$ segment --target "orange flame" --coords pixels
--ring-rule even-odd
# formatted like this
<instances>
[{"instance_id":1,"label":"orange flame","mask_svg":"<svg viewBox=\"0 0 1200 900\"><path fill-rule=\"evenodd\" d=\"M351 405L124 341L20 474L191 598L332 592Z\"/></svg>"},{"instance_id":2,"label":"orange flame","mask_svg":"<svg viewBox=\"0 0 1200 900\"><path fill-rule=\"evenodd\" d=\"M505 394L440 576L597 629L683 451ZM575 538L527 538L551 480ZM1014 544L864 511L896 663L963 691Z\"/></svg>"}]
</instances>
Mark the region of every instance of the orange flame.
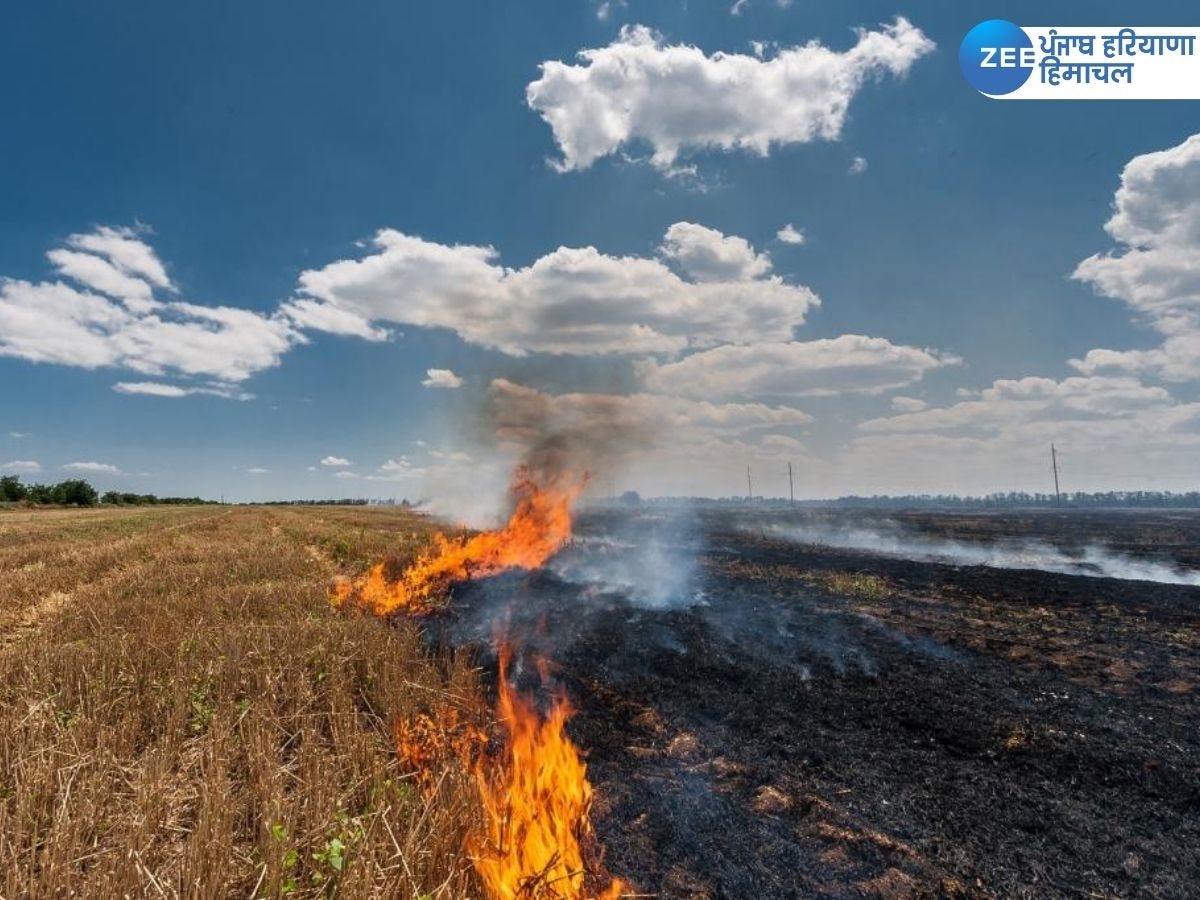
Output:
<instances>
[{"instance_id":1,"label":"orange flame","mask_svg":"<svg viewBox=\"0 0 1200 900\"><path fill-rule=\"evenodd\" d=\"M505 526L497 530L483 532L469 538L450 538L436 534L434 545L394 580L388 579L383 562L372 567L367 574L354 581L341 581L334 587L333 603L339 606L352 598L359 604L382 616L401 610L417 613L428 612L452 583L496 574L514 568L536 569L567 542L571 534L571 506L586 484L586 478L558 478L539 485L526 467L519 467L510 489L516 500L515 508Z\"/></svg>"},{"instance_id":2,"label":"orange flame","mask_svg":"<svg viewBox=\"0 0 1200 900\"><path fill-rule=\"evenodd\" d=\"M626 885L606 874L600 862L590 820L592 789L578 751L564 731L573 709L564 695L556 697L547 717L541 717L532 701L517 694L505 677L510 657L508 646L500 647L498 714L507 736L500 760L478 762L475 771L486 818L486 835L473 838L468 848L475 857L475 868L489 896L501 900L524 898L567 900L599 899L612 900L620 896ZM597 890L589 890L589 883L608 883ZM585 860L585 849L594 857Z\"/></svg>"},{"instance_id":3,"label":"orange flame","mask_svg":"<svg viewBox=\"0 0 1200 900\"><path fill-rule=\"evenodd\" d=\"M394 726L398 754L416 773L417 782L428 794L436 788L435 772L450 761L474 776L484 814L484 828L467 837L467 848L487 896L493 900L616 900L628 886L606 873L590 821L592 791L580 753L564 731L573 709L564 695L557 696L544 719L531 700L519 696L505 678L511 656L508 645L500 644L500 677L496 714L506 734L499 756L487 754L487 733L451 705ZM586 478L555 478L540 484L524 466L516 471L511 489L517 503L505 527L462 540L436 535L434 547L392 581L381 562L358 580L337 583L332 600L338 606L351 599L380 616L403 610L416 614L430 611L452 583L517 568L538 568L571 538L571 506L586 484Z\"/></svg>"}]
</instances>

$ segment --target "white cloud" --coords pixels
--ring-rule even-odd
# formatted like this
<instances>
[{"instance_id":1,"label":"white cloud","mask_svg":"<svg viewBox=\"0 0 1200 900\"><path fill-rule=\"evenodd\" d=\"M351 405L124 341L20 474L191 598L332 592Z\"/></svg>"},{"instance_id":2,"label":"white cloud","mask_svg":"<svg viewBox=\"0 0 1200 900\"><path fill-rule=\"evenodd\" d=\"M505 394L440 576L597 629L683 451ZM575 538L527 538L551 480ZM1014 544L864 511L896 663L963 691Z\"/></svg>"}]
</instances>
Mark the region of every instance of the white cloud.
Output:
<instances>
[{"instance_id":1,"label":"white cloud","mask_svg":"<svg viewBox=\"0 0 1200 900\"><path fill-rule=\"evenodd\" d=\"M426 370L427 377L420 383L424 386L432 388L453 389L459 388L464 384L464 380L449 369L430 368Z\"/></svg>"},{"instance_id":2,"label":"white cloud","mask_svg":"<svg viewBox=\"0 0 1200 900\"><path fill-rule=\"evenodd\" d=\"M368 320L357 314L330 304L306 298L298 298L287 302L281 306L281 312L298 327L340 335L357 337L376 342L387 340L390 335L386 329L373 327Z\"/></svg>"},{"instance_id":3,"label":"white cloud","mask_svg":"<svg viewBox=\"0 0 1200 900\"><path fill-rule=\"evenodd\" d=\"M735 0L729 11L732 16L739 16L743 10L748 4L749 0Z\"/></svg>"},{"instance_id":4,"label":"white cloud","mask_svg":"<svg viewBox=\"0 0 1200 900\"><path fill-rule=\"evenodd\" d=\"M906 413L919 412L927 408L927 402L921 399L904 396L894 396L891 401L891 407L893 411L900 413Z\"/></svg>"},{"instance_id":5,"label":"white cloud","mask_svg":"<svg viewBox=\"0 0 1200 900\"><path fill-rule=\"evenodd\" d=\"M104 474L123 474L119 467L111 464L92 461L83 461L65 464L61 467L63 470L81 473Z\"/></svg>"},{"instance_id":6,"label":"white cloud","mask_svg":"<svg viewBox=\"0 0 1200 900\"><path fill-rule=\"evenodd\" d=\"M982 391L977 399L962 400L948 407L932 408L862 422L858 428L867 432L899 432L996 431L1033 426L1049 435L1057 428L1073 422L1099 429L1116 420L1132 420L1147 410L1160 410L1174 406L1169 393L1161 387L1145 385L1131 377L1075 376L1059 381L1048 378L1029 376L1019 379L1001 379Z\"/></svg>"},{"instance_id":7,"label":"white cloud","mask_svg":"<svg viewBox=\"0 0 1200 900\"><path fill-rule=\"evenodd\" d=\"M935 49L933 42L903 17L877 31L859 30L857 44L845 52L833 51L816 42L780 50L770 59L734 53L716 53L710 56L692 45L664 45L659 36L644 26L626 26L610 46L580 51L578 65L552 60L541 63L541 77L527 86L527 102L550 126L562 156L560 170L585 169L600 157L615 153L628 142L645 141L653 147L653 163L664 170L672 167L681 151L695 149L742 149L766 156L774 145L838 139L851 100L865 83L884 74L904 76L916 60Z\"/></svg>"},{"instance_id":8,"label":"white cloud","mask_svg":"<svg viewBox=\"0 0 1200 900\"><path fill-rule=\"evenodd\" d=\"M181 385L159 382L141 381L139 382L119 382L113 385L113 389L120 393L135 395L143 395L166 398L179 398L188 396L203 395L246 401L253 399L254 395L240 389L237 385L218 382L211 382L200 385Z\"/></svg>"},{"instance_id":9,"label":"white cloud","mask_svg":"<svg viewBox=\"0 0 1200 900\"><path fill-rule=\"evenodd\" d=\"M128 275L140 278L157 287L173 291L175 287L168 276L164 266L150 247L137 237L138 232L132 229L101 226L89 233L70 235L67 243L74 248L103 256L115 266Z\"/></svg>"},{"instance_id":10,"label":"white cloud","mask_svg":"<svg viewBox=\"0 0 1200 900\"><path fill-rule=\"evenodd\" d=\"M320 460L320 465L327 467L345 467L352 464L350 460L346 458L331 455L325 457Z\"/></svg>"},{"instance_id":11,"label":"white cloud","mask_svg":"<svg viewBox=\"0 0 1200 900\"><path fill-rule=\"evenodd\" d=\"M395 482L412 481L418 483L429 476L431 469L428 467L416 465L406 457L402 456L394 459L389 459L379 466L375 471L363 473L346 470L338 471L335 477L347 480L359 480L371 482Z\"/></svg>"},{"instance_id":12,"label":"white cloud","mask_svg":"<svg viewBox=\"0 0 1200 900\"><path fill-rule=\"evenodd\" d=\"M596 8L596 16L599 21L608 21L612 16L614 12L617 8L624 8L627 4L627 0L604 0L604 2L599 3Z\"/></svg>"},{"instance_id":13,"label":"white cloud","mask_svg":"<svg viewBox=\"0 0 1200 900\"><path fill-rule=\"evenodd\" d=\"M612 439L626 441L632 446L660 435L677 434L680 430L697 428L720 433L737 433L761 428L807 425L813 418L799 409L755 403L721 403L648 393L625 395L580 392L551 394L503 379L492 381L489 395L499 435L510 440L521 439L521 435L581 435L585 441L603 442Z\"/></svg>"},{"instance_id":14,"label":"white cloud","mask_svg":"<svg viewBox=\"0 0 1200 900\"><path fill-rule=\"evenodd\" d=\"M14 439L23 439L30 436L29 432L9 431L8 436Z\"/></svg>"},{"instance_id":15,"label":"white cloud","mask_svg":"<svg viewBox=\"0 0 1200 900\"><path fill-rule=\"evenodd\" d=\"M42 467L38 461L32 460L12 460L4 463L0 463L0 471L20 473L36 473L41 471Z\"/></svg>"},{"instance_id":16,"label":"white cloud","mask_svg":"<svg viewBox=\"0 0 1200 900\"><path fill-rule=\"evenodd\" d=\"M866 172L868 168L868 163L865 157L859 156L854 156L848 169L848 174L853 175L860 175Z\"/></svg>"},{"instance_id":17,"label":"white cloud","mask_svg":"<svg viewBox=\"0 0 1200 900\"><path fill-rule=\"evenodd\" d=\"M453 330L465 341L516 355L534 352L562 354L672 354L689 347L703 347L730 341L787 340L819 299L809 288L789 284L770 272L770 257L756 253L745 240L689 223L676 223L667 232L658 258L615 257L592 248L560 248L519 269L502 267L492 247L438 244L392 230L381 230L373 240L374 251L361 259L343 260L300 274L300 294L362 319ZM687 278L675 273L668 263L677 264Z\"/></svg>"},{"instance_id":18,"label":"white cloud","mask_svg":"<svg viewBox=\"0 0 1200 900\"><path fill-rule=\"evenodd\" d=\"M152 287L145 281L126 274L104 258L90 254L59 248L47 252L47 257L60 274L74 280L87 287L124 301L130 309L138 312L147 311L157 305L152 298Z\"/></svg>"},{"instance_id":19,"label":"white cloud","mask_svg":"<svg viewBox=\"0 0 1200 900\"><path fill-rule=\"evenodd\" d=\"M256 475L261 474L269 474L271 470L266 468L260 467L250 467L245 470L248 474L252 474Z\"/></svg>"},{"instance_id":20,"label":"white cloud","mask_svg":"<svg viewBox=\"0 0 1200 900\"><path fill-rule=\"evenodd\" d=\"M695 282L733 282L750 281L768 274L773 266L767 253L758 254L744 237L727 236L714 229L688 222L677 222L669 227L659 250L661 257L677 264L681 270Z\"/></svg>"},{"instance_id":21,"label":"white cloud","mask_svg":"<svg viewBox=\"0 0 1200 900\"><path fill-rule=\"evenodd\" d=\"M833 493L860 492L981 493L1010 490L1051 490L1049 450L1052 441L1058 446L1064 490L1195 489L1196 457L1200 449L1200 403L1178 402L1162 387L1146 385L1131 377L1075 376L1060 380L1032 377L1001 380L948 406L906 410L859 424L860 435L821 466L822 484Z\"/></svg>"},{"instance_id":22,"label":"white cloud","mask_svg":"<svg viewBox=\"0 0 1200 900\"><path fill-rule=\"evenodd\" d=\"M1160 347L1147 350L1096 349L1070 364L1087 374L1109 370L1153 373L1172 381L1200 379L1200 269L1195 262L1200 256L1200 133L1169 149L1137 156L1126 165L1114 201L1114 212L1104 228L1119 246L1116 250L1091 256L1080 263L1072 277L1090 284L1099 294L1123 301L1165 338Z\"/></svg>"},{"instance_id":23,"label":"white cloud","mask_svg":"<svg viewBox=\"0 0 1200 900\"><path fill-rule=\"evenodd\" d=\"M174 287L152 249L130 231L102 227L89 234L71 235L66 242L71 249L53 249L47 256L68 281L38 282L0 278L0 354L30 361L88 368L118 367L153 376L172 375L216 379L221 383L237 382L278 364L283 353L303 338L288 319L230 307L213 307L152 297L154 288L174 293ZM202 384L187 392L236 395ZM180 396L159 390L159 396Z\"/></svg>"},{"instance_id":24,"label":"white cloud","mask_svg":"<svg viewBox=\"0 0 1200 900\"><path fill-rule=\"evenodd\" d=\"M803 245L807 241L807 236L804 230L795 228L791 223L787 223L777 233L777 239L783 243L793 245Z\"/></svg>"},{"instance_id":25,"label":"white cloud","mask_svg":"<svg viewBox=\"0 0 1200 900\"><path fill-rule=\"evenodd\" d=\"M662 364L651 361L637 366L649 390L692 397L766 397L815 396L845 393L875 393L911 385L933 369L959 363L958 358L925 349L893 344L885 339L850 334L834 338L800 342L728 345L693 354L679 361Z\"/></svg>"}]
</instances>

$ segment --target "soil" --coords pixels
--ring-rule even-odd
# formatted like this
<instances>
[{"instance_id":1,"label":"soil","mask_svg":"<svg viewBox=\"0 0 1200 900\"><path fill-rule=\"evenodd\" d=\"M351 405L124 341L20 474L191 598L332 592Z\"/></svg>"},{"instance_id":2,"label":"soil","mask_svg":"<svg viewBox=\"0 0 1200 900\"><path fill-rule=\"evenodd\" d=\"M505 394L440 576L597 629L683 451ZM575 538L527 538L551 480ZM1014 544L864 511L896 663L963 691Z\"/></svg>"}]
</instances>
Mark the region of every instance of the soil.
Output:
<instances>
[{"instance_id":1,"label":"soil","mask_svg":"<svg viewBox=\"0 0 1200 900\"><path fill-rule=\"evenodd\" d=\"M663 515L609 512L585 517L564 564L458 586L450 613L429 627L434 640L485 645L501 608L521 646L549 657L578 709L570 733L585 751L596 796L594 817L609 868L647 894L669 897L726 898L982 896L1015 897L1187 897L1200 890L1200 587L910 560L865 550L839 549L769 537L761 513L705 512L674 529L652 574L687 571L673 590L641 597L621 561L645 554L663 532ZM1018 538L1077 548L1099 540L1122 554L1200 566L1200 513L941 513L920 512L880 518L938 538L987 543ZM871 524L870 513L837 514L842 524ZM780 515L812 524L814 514Z\"/></svg>"}]
</instances>

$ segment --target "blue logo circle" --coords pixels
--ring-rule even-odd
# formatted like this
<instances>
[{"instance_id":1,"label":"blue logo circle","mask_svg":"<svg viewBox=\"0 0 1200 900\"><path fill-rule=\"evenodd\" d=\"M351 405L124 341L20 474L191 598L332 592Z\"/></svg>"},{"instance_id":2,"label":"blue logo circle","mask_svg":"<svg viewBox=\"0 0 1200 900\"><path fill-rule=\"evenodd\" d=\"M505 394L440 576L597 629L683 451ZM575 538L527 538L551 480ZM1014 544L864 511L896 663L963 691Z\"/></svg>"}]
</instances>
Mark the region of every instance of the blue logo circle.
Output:
<instances>
[{"instance_id":1,"label":"blue logo circle","mask_svg":"<svg viewBox=\"0 0 1200 900\"><path fill-rule=\"evenodd\" d=\"M1015 91L1026 82L1033 70L1032 58L1033 52L1030 37L1018 26L1005 20L993 19L978 24L967 33L962 42L959 55L961 69L967 82L983 94L1002 95Z\"/></svg>"}]
</instances>

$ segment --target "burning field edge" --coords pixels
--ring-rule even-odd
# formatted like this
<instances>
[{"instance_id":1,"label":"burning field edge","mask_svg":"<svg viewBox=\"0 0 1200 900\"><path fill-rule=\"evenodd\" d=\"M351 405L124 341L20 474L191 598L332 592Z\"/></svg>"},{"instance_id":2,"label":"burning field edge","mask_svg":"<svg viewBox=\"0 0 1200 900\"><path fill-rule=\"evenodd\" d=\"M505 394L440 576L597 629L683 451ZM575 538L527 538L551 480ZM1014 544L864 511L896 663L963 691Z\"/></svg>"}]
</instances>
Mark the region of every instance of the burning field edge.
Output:
<instances>
[{"instance_id":1,"label":"burning field edge","mask_svg":"<svg viewBox=\"0 0 1200 900\"><path fill-rule=\"evenodd\" d=\"M240 509L1 517L0 761L12 778L0 795L0 896L52 896L69 892L166 896L661 897L1186 896L1200 876L1197 594L1189 585L919 560L857 548L797 542L728 510L676 516L636 508L568 514L576 481L524 504L518 480L516 519L537 527L435 537L435 522L407 512L358 509ZM1167 553L1183 564L1200 541L1200 516L1096 513L1085 516L918 516L901 524L939 538L989 542L1022 533L1049 542L1105 534L1135 559ZM412 583L415 572L432 573L417 603L376 610L378 587Z\"/></svg>"}]
</instances>

